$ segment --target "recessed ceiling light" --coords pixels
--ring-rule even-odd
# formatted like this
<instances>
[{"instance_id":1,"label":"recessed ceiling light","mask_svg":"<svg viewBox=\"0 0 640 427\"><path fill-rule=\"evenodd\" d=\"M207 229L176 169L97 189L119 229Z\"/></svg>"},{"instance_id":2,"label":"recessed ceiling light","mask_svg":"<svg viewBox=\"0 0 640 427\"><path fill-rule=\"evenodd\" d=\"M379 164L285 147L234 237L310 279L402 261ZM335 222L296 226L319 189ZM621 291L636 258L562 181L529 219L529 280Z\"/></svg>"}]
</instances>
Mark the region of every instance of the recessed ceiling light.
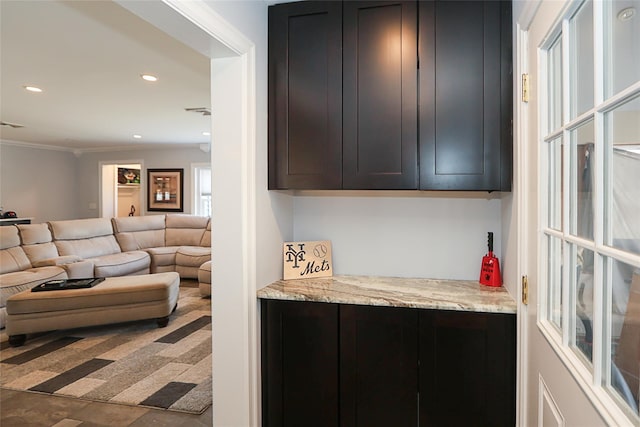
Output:
<instances>
[{"instance_id":1,"label":"recessed ceiling light","mask_svg":"<svg viewBox=\"0 0 640 427\"><path fill-rule=\"evenodd\" d=\"M201 135L205 136L209 136L211 135L210 132L205 131L201 133L203 134Z\"/></svg>"},{"instance_id":2,"label":"recessed ceiling light","mask_svg":"<svg viewBox=\"0 0 640 427\"><path fill-rule=\"evenodd\" d=\"M634 7L628 7L624 9L623 9L618 13L617 18L621 21L627 21L633 18L635 14L636 11Z\"/></svg>"},{"instance_id":3,"label":"recessed ceiling light","mask_svg":"<svg viewBox=\"0 0 640 427\"><path fill-rule=\"evenodd\" d=\"M141 139L142 137L142 136L138 134L134 134L133 137L135 139Z\"/></svg>"},{"instance_id":4,"label":"recessed ceiling light","mask_svg":"<svg viewBox=\"0 0 640 427\"><path fill-rule=\"evenodd\" d=\"M35 86L27 85L25 85L23 86L25 90L36 93L40 93L44 91L40 88Z\"/></svg>"},{"instance_id":5,"label":"recessed ceiling light","mask_svg":"<svg viewBox=\"0 0 640 427\"><path fill-rule=\"evenodd\" d=\"M141 78L146 81L152 82L156 82L158 79L156 76L148 74L141 74Z\"/></svg>"}]
</instances>

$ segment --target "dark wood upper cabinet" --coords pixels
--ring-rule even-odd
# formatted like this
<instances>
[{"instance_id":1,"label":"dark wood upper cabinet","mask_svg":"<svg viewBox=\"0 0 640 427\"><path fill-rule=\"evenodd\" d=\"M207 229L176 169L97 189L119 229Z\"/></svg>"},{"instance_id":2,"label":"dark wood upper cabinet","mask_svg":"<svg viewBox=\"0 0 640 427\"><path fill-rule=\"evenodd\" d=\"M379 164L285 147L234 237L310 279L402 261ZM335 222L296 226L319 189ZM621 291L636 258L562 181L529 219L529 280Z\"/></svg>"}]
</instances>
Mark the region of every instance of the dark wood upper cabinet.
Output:
<instances>
[{"instance_id":1,"label":"dark wood upper cabinet","mask_svg":"<svg viewBox=\"0 0 640 427\"><path fill-rule=\"evenodd\" d=\"M506 1L437 1L419 3L419 45L420 67L419 71L420 91L419 99L420 107L419 131L420 139L420 188L431 190L466 190L511 191L512 128L511 3Z\"/></svg>"},{"instance_id":2,"label":"dark wood upper cabinet","mask_svg":"<svg viewBox=\"0 0 640 427\"><path fill-rule=\"evenodd\" d=\"M415 1L346 1L343 7L343 189L417 189L417 136L417 5Z\"/></svg>"},{"instance_id":3,"label":"dark wood upper cabinet","mask_svg":"<svg viewBox=\"0 0 640 427\"><path fill-rule=\"evenodd\" d=\"M284 4L269 8L269 160L269 189L340 189L342 185L342 3L331 1L306 1L298 3Z\"/></svg>"},{"instance_id":4,"label":"dark wood upper cabinet","mask_svg":"<svg viewBox=\"0 0 640 427\"><path fill-rule=\"evenodd\" d=\"M439 0L435 1L304 1L269 6L269 189L410 189L435 190L510 191L512 171L512 42L511 1L474 1Z\"/></svg>"}]
</instances>

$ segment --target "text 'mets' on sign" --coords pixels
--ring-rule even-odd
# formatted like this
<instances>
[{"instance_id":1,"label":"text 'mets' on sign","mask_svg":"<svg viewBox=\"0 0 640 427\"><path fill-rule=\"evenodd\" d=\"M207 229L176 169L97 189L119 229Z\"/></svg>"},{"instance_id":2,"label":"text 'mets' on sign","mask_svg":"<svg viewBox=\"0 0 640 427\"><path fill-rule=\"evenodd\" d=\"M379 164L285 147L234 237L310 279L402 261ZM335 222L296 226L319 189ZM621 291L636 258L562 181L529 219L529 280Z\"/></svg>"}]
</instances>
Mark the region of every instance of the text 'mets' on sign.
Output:
<instances>
[{"instance_id":1,"label":"text 'mets' on sign","mask_svg":"<svg viewBox=\"0 0 640 427\"><path fill-rule=\"evenodd\" d=\"M331 241L308 241L306 242L285 242L283 246L283 276L285 280L321 277L329 277L333 275Z\"/></svg>"}]
</instances>

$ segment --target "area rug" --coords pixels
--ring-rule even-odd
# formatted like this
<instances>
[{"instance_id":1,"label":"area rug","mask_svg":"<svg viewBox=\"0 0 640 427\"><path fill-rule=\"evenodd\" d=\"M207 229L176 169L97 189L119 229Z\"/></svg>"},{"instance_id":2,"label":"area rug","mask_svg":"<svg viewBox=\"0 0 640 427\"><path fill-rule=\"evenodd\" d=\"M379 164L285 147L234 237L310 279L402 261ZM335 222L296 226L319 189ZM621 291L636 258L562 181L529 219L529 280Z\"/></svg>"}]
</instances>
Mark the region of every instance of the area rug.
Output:
<instances>
[{"instance_id":1,"label":"area rug","mask_svg":"<svg viewBox=\"0 0 640 427\"><path fill-rule=\"evenodd\" d=\"M0 388L73 397L84 399L201 414L212 404L211 314L210 300L201 297L197 288L181 288L177 310L171 315L168 327L158 328L154 320L133 322L53 332L29 336L24 346L12 349L4 340L0 348Z\"/></svg>"}]
</instances>

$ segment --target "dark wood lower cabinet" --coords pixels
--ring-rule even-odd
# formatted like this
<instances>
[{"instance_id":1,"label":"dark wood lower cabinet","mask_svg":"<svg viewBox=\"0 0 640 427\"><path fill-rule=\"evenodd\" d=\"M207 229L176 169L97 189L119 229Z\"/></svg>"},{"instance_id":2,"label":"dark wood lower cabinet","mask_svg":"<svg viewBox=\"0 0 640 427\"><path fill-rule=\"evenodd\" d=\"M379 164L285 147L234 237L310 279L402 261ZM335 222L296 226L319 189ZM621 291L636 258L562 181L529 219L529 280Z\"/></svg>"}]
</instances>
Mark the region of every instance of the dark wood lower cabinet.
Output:
<instances>
[{"instance_id":1,"label":"dark wood lower cabinet","mask_svg":"<svg viewBox=\"0 0 640 427\"><path fill-rule=\"evenodd\" d=\"M515 426L515 374L516 340L515 315L386 307L343 305L326 303L262 300L262 352L263 426L383 427L424 426Z\"/></svg>"},{"instance_id":2,"label":"dark wood lower cabinet","mask_svg":"<svg viewBox=\"0 0 640 427\"><path fill-rule=\"evenodd\" d=\"M332 304L263 300L262 307L262 335L263 427L283 426L290 427L312 426L327 427L339 426L339 360L338 305Z\"/></svg>"},{"instance_id":3,"label":"dark wood lower cabinet","mask_svg":"<svg viewBox=\"0 0 640 427\"><path fill-rule=\"evenodd\" d=\"M425 310L420 313L419 349L420 355L420 426L490 426L494 427L515 425L516 396L515 381L516 340L515 325L516 315L451 311Z\"/></svg>"},{"instance_id":4,"label":"dark wood lower cabinet","mask_svg":"<svg viewBox=\"0 0 640 427\"><path fill-rule=\"evenodd\" d=\"M418 344L416 339L418 330L418 311L400 308L342 305L340 309L340 377L341 382L340 411L341 427L364 427L417 426L418 404Z\"/></svg>"}]
</instances>

